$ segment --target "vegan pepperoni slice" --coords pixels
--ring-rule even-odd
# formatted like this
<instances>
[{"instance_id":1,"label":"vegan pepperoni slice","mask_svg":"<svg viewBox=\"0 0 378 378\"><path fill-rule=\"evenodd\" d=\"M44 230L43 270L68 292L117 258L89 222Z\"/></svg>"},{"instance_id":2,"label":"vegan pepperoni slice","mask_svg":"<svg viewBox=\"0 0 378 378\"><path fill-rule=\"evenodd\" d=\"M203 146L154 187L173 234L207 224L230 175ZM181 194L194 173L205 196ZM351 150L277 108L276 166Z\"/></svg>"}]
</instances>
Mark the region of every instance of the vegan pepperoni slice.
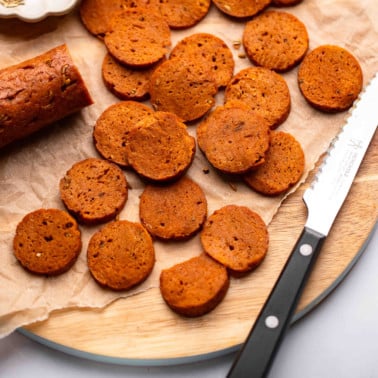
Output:
<instances>
[{"instance_id":1,"label":"vegan pepperoni slice","mask_svg":"<svg viewBox=\"0 0 378 378\"><path fill-rule=\"evenodd\" d=\"M225 103L232 100L239 100L244 102L254 111L265 119L269 124L271 129L275 129L285 121L290 113L291 105L291 100L289 88L284 78L279 74L272 70L262 67L248 67L238 72L231 80L225 90Z\"/></svg>"},{"instance_id":2,"label":"vegan pepperoni slice","mask_svg":"<svg viewBox=\"0 0 378 378\"><path fill-rule=\"evenodd\" d=\"M184 122L197 120L208 112L215 105L215 96L218 89L216 80L211 69L205 59L199 59L197 56L191 55L192 59L176 58L169 59L161 64L154 72L150 79L150 96L151 102L155 110L161 111L172 112L182 119Z\"/></svg>"},{"instance_id":3,"label":"vegan pepperoni slice","mask_svg":"<svg viewBox=\"0 0 378 378\"><path fill-rule=\"evenodd\" d=\"M307 51L309 43L309 39L306 27L298 18L288 12L276 11L267 11L247 22L243 34L243 44L247 55L252 62L256 65L268 68L280 72L284 72L289 70L298 64L303 58Z\"/></svg>"},{"instance_id":4,"label":"vegan pepperoni slice","mask_svg":"<svg viewBox=\"0 0 378 378\"><path fill-rule=\"evenodd\" d=\"M298 70L298 82L300 90L305 99L315 108L325 112L338 112L343 111L351 107L353 103L357 98L362 89L363 81L363 74L359 63L355 57L347 50L339 46L333 45L323 45L316 48L306 55Z\"/></svg>"},{"instance_id":5,"label":"vegan pepperoni slice","mask_svg":"<svg viewBox=\"0 0 378 378\"><path fill-rule=\"evenodd\" d=\"M17 226L15 236L13 242L13 247L15 256L22 266L28 271L36 274L52 276L62 274L69 270L76 261L82 248L81 233L76 220L66 212L59 209L49 208L51 209L38 209L26 215Z\"/></svg>"},{"instance_id":6,"label":"vegan pepperoni slice","mask_svg":"<svg viewBox=\"0 0 378 378\"><path fill-rule=\"evenodd\" d=\"M181 58L189 57L191 53L194 54L205 59L208 63L212 70L218 87L225 87L232 77L235 65L234 59L231 51L224 41L216 36L208 33L196 33L185 38L179 41L170 53L170 58L180 57Z\"/></svg>"},{"instance_id":7,"label":"vegan pepperoni slice","mask_svg":"<svg viewBox=\"0 0 378 378\"><path fill-rule=\"evenodd\" d=\"M279 131L275 131L271 133L271 140L270 147L266 155L265 163L252 172L247 173L244 177L245 182L253 189L265 195L278 195L286 191L298 182L302 175L304 170L305 160L304 152L299 142L290 133Z\"/></svg>"},{"instance_id":8,"label":"vegan pepperoni slice","mask_svg":"<svg viewBox=\"0 0 378 378\"><path fill-rule=\"evenodd\" d=\"M221 11L226 14L233 17L239 18L243 18L250 17L254 16L265 9L265 8L269 6L272 0L213 0L214 5Z\"/></svg>"},{"instance_id":9,"label":"vegan pepperoni slice","mask_svg":"<svg viewBox=\"0 0 378 378\"><path fill-rule=\"evenodd\" d=\"M202 254L175 265L162 271L160 277L160 291L163 298L169 307L176 313L189 317L195 317L203 315L215 309L221 302L227 293L229 285L229 277L226 268L205 254Z\"/></svg>"},{"instance_id":10,"label":"vegan pepperoni slice","mask_svg":"<svg viewBox=\"0 0 378 378\"><path fill-rule=\"evenodd\" d=\"M127 200L128 194L127 182L124 173L117 165L102 159L92 158L88 158L76 163L69 169L61 180L59 185L61 198L66 207L69 211L80 223L91 225L106 222L115 218L123 208Z\"/></svg>"},{"instance_id":11,"label":"vegan pepperoni slice","mask_svg":"<svg viewBox=\"0 0 378 378\"><path fill-rule=\"evenodd\" d=\"M115 15L112 19L110 25L110 31L105 34L104 41L106 46L110 54L117 60L126 65L133 67L147 67L157 62L163 58L167 52L171 44L171 39L170 28L159 12L149 11L143 8L129 8Z\"/></svg>"},{"instance_id":12,"label":"vegan pepperoni slice","mask_svg":"<svg viewBox=\"0 0 378 378\"><path fill-rule=\"evenodd\" d=\"M111 105L103 111L96 121L93 131L93 138L95 147L102 157L118 165L123 168L130 167L126 152L126 144L128 140L128 135L131 129L137 125L144 117L153 113L153 110L146 105L133 101L122 101Z\"/></svg>"},{"instance_id":13,"label":"vegan pepperoni slice","mask_svg":"<svg viewBox=\"0 0 378 378\"><path fill-rule=\"evenodd\" d=\"M186 125L173 113L156 111L153 115L144 118L136 127L131 130L128 136L128 142L126 145L126 152L130 166L144 179L154 182L164 182L173 181L181 177L187 170L193 161L196 148L195 139L188 133Z\"/></svg>"},{"instance_id":14,"label":"vegan pepperoni slice","mask_svg":"<svg viewBox=\"0 0 378 378\"><path fill-rule=\"evenodd\" d=\"M209 10L211 4L211 0L179 0L181 1L173 0L152 0L151 3L157 7L170 27L170 28L175 29L183 29L191 27L195 25L201 21L207 14Z\"/></svg>"},{"instance_id":15,"label":"vegan pepperoni slice","mask_svg":"<svg viewBox=\"0 0 378 378\"><path fill-rule=\"evenodd\" d=\"M185 176L176 182L169 185L147 185L140 198L139 211L141 222L148 231L154 236L164 240L181 240L186 239L194 235L202 227L207 215L207 202L206 197L201 187L195 181Z\"/></svg>"},{"instance_id":16,"label":"vegan pepperoni slice","mask_svg":"<svg viewBox=\"0 0 378 378\"><path fill-rule=\"evenodd\" d=\"M261 217L255 212L244 206L231 205L227 205L219 209L209 216L204 226L200 236L202 246L205 252L214 259L228 268L230 272L236 275L245 274L258 266L264 259L268 250L269 238L267 227Z\"/></svg>"},{"instance_id":17,"label":"vegan pepperoni slice","mask_svg":"<svg viewBox=\"0 0 378 378\"><path fill-rule=\"evenodd\" d=\"M117 291L124 290L128 290L141 283L149 276L153 269L155 262L155 253L153 243L151 237L141 224L124 220L110 222L92 235L89 242L87 252L87 260L90 273L98 284L107 288Z\"/></svg>"},{"instance_id":18,"label":"vegan pepperoni slice","mask_svg":"<svg viewBox=\"0 0 378 378\"><path fill-rule=\"evenodd\" d=\"M203 121L197 126L197 141L200 148L204 153L211 164L216 168L222 172L232 174L241 174L255 168L264 163L265 155L269 147L270 141L270 131L269 124L262 117L250 110L244 103L238 104L230 104L218 107Z\"/></svg>"}]
</instances>

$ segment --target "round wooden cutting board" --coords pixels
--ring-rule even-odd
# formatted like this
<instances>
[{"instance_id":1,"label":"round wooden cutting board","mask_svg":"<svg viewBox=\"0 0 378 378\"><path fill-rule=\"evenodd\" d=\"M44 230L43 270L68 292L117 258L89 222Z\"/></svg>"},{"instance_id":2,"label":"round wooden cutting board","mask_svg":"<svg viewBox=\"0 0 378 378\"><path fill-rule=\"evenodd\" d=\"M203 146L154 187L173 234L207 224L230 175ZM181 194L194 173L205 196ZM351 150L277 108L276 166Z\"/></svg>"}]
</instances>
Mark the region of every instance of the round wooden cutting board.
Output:
<instances>
[{"instance_id":1,"label":"round wooden cutting board","mask_svg":"<svg viewBox=\"0 0 378 378\"><path fill-rule=\"evenodd\" d=\"M37 340L63 351L83 357L105 361L135 365L164 365L182 362L188 362L228 352L242 343L246 337L261 307L266 299L303 228L306 218L306 208L302 201L302 195L307 183L285 201L269 226L270 236L269 253L261 266L251 275L238 279L232 278L230 288L224 301L211 313L202 317L191 319L180 317L169 310L163 301L157 289L151 289L141 294L116 301L104 309L73 309L54 312L48 320L26 327L20 331ZM295 319L300 318L313 308L337 286L358 259L378 217L378 137L376 133L346 201L325 243L307 284L296 313Z\"/></svg>"}]
</instances>

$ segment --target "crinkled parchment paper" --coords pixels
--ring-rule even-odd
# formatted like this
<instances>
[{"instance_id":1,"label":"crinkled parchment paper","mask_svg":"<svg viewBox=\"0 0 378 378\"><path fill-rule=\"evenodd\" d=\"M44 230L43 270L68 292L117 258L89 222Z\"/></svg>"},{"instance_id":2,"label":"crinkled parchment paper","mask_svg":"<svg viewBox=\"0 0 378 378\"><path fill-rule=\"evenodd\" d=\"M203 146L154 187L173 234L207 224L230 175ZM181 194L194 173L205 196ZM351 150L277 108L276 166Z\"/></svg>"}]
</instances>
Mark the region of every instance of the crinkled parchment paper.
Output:
<instances>
[{"instance_id":1,"label":"crinkled parchment paper","mask_svg":"<svg viewBox=\"0 0 378 378\"><path fill-rule=\"evenodd\" d=\"M201 252L198 235L187 242L165 243L155 242L156 264L153 272L146 282L133 290L121 294L99 288L89 274L86 263L86 248L89 238L99 227L81 227L83 238L83 249L78 261L68 273L51 278L33 276L24 271L13 256L12 243L16 225L26 214L39 208L64 208L59 198L58 185L60 179L73 163L88 157L99 157L92 143L92 132L94 123L103 110L119 100L106 90L101 79L101 65L106 52L104 44L86 31L80 22L78 13L74 12L68 16L48 19L36 24L27 24L17 20L4 20L0 22L0 67L5 67L40 54L62 43L66 43L76 64L81 72L93 97L95 104L10 148L0 150L0 337L4 337L18 327L40 320L46 319L53 310L71 307L103 307L118 298L136 294L157 286L160 270ZM347 49L357 57L364 71L364 84L370 79L378 68L378 26L374 17L378 16L378 2L374 0L357 1L353 0L305 0L300 5L282 10L292 13L306 24L310 39L310 50L322 44L337 44ZM291 90L292 108L287 120L279 129L293 133L302 145L306 156L306 171L303 180L339 130L348 113L325 114L311 108L300 95L296 81L297 67L290 72L283 74ZM198 150L196 158L187 174L200 184L207 194L209 214L226 204L246 205L257 211L268 224L279 207L284 197L267 198L255 193L240 181L232 181L215 173ZM181 31L172 31L172 45L185 36L199 31L212 33L223 39L233 52L236 64L235 72L250 65L248 59L242 57L244 48L234 49L233 42L241 40L244 23L231 20L212 7L208 16L194 28ZM133 172L126 170L125 174L130 185L129 198L119 218L138 222L138 202L144 185ZM188 125L188 131L195 136L195 125ZM221 92L216 100L221 104L224 96ZM210 173L203 173L209 167Z\"/></svg>"}]
</instances>

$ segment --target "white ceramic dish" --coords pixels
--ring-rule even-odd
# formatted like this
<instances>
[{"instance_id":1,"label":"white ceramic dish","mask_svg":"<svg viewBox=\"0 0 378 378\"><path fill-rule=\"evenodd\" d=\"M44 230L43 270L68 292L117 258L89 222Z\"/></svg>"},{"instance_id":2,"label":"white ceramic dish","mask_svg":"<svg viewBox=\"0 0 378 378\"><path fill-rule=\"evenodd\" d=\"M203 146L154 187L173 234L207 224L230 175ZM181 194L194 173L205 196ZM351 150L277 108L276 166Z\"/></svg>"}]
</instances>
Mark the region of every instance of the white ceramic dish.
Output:
<instances>
[{"instance_id":1,"label":"white ceramic dish","mask_svg":"<svg viewBox=\"0 0 378 378\"><path fill-rule=\"evenodd\" d=\"M18 18L27 22L37 22L49 16L56 16L68 13L74 8L79 1L77 0L0 0L0 18Z\"/></svg>"}]
</instances>

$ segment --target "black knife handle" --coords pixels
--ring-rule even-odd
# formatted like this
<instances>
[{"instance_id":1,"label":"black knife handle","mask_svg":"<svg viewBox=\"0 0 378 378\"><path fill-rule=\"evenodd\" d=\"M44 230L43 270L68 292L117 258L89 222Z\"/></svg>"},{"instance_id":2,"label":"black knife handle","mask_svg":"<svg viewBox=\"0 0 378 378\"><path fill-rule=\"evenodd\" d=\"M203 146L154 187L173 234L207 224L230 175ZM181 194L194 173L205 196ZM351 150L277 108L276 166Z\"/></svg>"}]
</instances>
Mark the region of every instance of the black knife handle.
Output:
<instances>
[{"instance_id":1,"label":"black knife handle","mask_svg":"<svg viewBox=\"0 0 378 378\"><path fill-rule=\"evenodd\" d=\"M293 314L308 276L325 239L325 236L311 229L305 227L302 232L272 291L259 314L253 327L232 366L227 376L230 378L261 378L267 375L284 334L288 327Z\"/></svg>"}]
</instances>

